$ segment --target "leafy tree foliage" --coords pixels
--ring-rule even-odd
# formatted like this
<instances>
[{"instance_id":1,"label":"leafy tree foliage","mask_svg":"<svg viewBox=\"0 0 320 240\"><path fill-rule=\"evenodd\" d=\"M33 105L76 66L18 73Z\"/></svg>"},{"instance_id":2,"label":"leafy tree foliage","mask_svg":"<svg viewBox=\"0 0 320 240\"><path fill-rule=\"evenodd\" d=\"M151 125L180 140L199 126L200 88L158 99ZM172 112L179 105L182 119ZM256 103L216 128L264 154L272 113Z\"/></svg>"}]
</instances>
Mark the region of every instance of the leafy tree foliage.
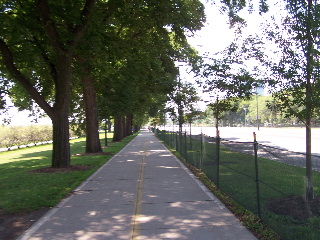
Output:
<instances>
[{"instance_id":1,"label":"leafy tree foliage","mask_svg":"<svg viewBox=\"0 0 320 240\"><path fill-rule=\"evenodd\" d=\"M270 65L273 76L272 86L279 90L274 92L275 101L275 105L284 112L288 116L295 116L306 125L306 158L307 180L307 191L306 196L307 200L313 200L313 183L312 168L311 145L311 127L312 119L320 108L320 101L319 61L319 50L320 44L319 29L320 31L319 13L320 5L315 1L310 0L306 1L299 1L287 0L286 7L287 14L283 17L281 26L277 26L271 30L268 30L266 34L269 38L278 48L278 61L272 59Z\"/></svg>"},{"instance_id":2,"label":"leafy tree foliage","mask_svg":"<svg viewBox=\"0 0 320 240\"><path fill-rule=\"evenodd\" d=\"M253 58L259 60L261 53L259 46L261 44L253 39L247 39L241 44L234 42L230 44L228 48L208 59L205 59L197 70L198 78L198 84L203 87L203 92L208 93L212 98L212 102L208 105L211 109L215 119L216 133L219 137L219 121L225 117L225 114L233 115L233 112L236 112L240 106L239 103L242 100L247 100L251 98L254 93L256 88L263 85L264 81L260 80L255 67L252 69L246 66L246 61Z\"/></svg>"},{"instance_id":3,"label":"leafy tree foliage","mask_svg":"<svg viewBox=\"0 0 320 240\"><path fill-rule=\"evenodd\" d=\"M261 38L263 42L271 42L273 48L263 56L263 60L269 68L269 84L273 87L275 100L273 101L272 106L282 110L288 116L294 116L306 125L306 158L307 180L307 189L306 196L307 200L313 200L313 189L311 151L311 120L318 111L319 107L319 58L319 5L317 1L309 0L305 1L295 0L278 1L286 6L275 14L272 19L279 20L271 23ZM226 1L231 19L235 23L241 23L243 19L239 18L237 15L241 9L251 4L241 0L239 1ZM272 2L260 1L260 12L264 12L271 6ZM268 60L266 56L271 56Z\"/></svg>"},{"instance_id":4,"label":"leafy tree foliage","mask_svg":"<svg viewBox=\"0 0 320 240\"><path fill-rule=\"evenodd\" d=\"M253 11L257 4L258 6L258 10L260 14L268 12L269 8L268 0L261 0L253 2L254 1L246 0L222 0L221 2L225 4L222 7L222 11L228 14L230 23L230 26L233 27L238 24L243 25L245 25L246 20L243 18L239 16L239 12L247 7L249 11ZM214 0L212 1L215 2Z\"/></svg>"},{"instance_id":5,"label":"leafy tree foliage","mask_svg":"<svg viewBox=\"0 0 320 240\"><path fill-rule=\"evenodd\" d=\"M187 31L192 32L200 28L204 19L203 10L203 6L197 1L177 1L178 3L167 2L164 7L164 2L142 3L141 9L136 9L136 6L128 2L128 7L130 10L125 17L121 11L118 17L112 20L116 23L116 32L109 35L116 36L117 41L111 42L117 51L112 48L108 53L105 62L107 62L108 70L104 73L99 90L99 106L107 105L100 109L106 109L110 114L99 114L104 117L108 115L117 116L118 120L125 116L133 116L133 121L128 121L137 124L148 113L157 112L163 104L165 100L165 96L174 89L177 70L174 65L174 60L178 58L182 58L191 62L195 55L195 53L187 43L185 35ZM188 17L190 21L181 20L181 16ZM120 140L122 136L118 137L115 133L115 139ZM155 11L162 11L161 14ZM174 15L172 11L177 11ZM124 126L122 123L117 125ZM130 127L126 128L130 131ZM145 3L147 6L143 7Z\"/></svg>"},{"instance_id":6,"label":"leafy tree foliage","mask_svg":"<svg viewBox=\"0 0 320 240\"><path fill-rule=\"evenodd\" d=\"M73 58L74 52L82 38L91 15L95 2L94 0L78 1L74 2L55 2L46 0L32 1L23 1L5 0L0 7L0 18L2 25L0 32L1 71L6 74L6 78L12 80L13 84L22 87L21 96L28 94L46 113L52 119L53 127L53 140L52 167L66 167L70 166L69 126L68 118L71 99Z\"/></svg>"},{"instance_id":7,"label":"leafy tree foliage","mask_svg":"<svg viewBox=\"0 0 320 240\"><path fill-rule=\"evenodd\" d=\"M190 118L190 113L196 108L195 106L200 99L198 95L196 90L191 83L183 83L179 81L176 89L170 94L169 95L169 99L167 109L173 120L173 121L177 121L179 126L179 132L182 132L182 128L183 124L187 121L186 113L187 115L188 113Z\"/></svg>"},{"instance_id":8,"label":"leafy tree foliage","mask_svg":"<svg viewBox=\"0 0 320 240\"><path fill-rule=\"evenodd\" d=\"M93 110L102 105L107 105L108 114L102 113L103 116L128 116L129 120L136 114L142 116L153 105L145 103L156 102L172 89L174 72L173 61L178 57L191 55L186 39L186 33L191 33L201 28L204 20L203 5L197 0L156 1L124 0L98 1L94 0L66 1L33 0L25 1L5 0L0 8L0 18L2 25L0 32L1 72L10 82L10 88L11 96L19 96L19 105L24 108L32 106L34 102L40 106L53 121L53 146L52 167L68 167L70 163L69 128L70 106L75 114L81 120L83 103L86 107L86 123L87 133L95 133L92 142L97 140L97 118L91 119L98 114ZM96 93L104 103L95 104ZM77 107L80 111L74 111ZM128 123L133 124L131 119ZM72 86L74 91L72 96Z\"/></svg>"}]
</instances>

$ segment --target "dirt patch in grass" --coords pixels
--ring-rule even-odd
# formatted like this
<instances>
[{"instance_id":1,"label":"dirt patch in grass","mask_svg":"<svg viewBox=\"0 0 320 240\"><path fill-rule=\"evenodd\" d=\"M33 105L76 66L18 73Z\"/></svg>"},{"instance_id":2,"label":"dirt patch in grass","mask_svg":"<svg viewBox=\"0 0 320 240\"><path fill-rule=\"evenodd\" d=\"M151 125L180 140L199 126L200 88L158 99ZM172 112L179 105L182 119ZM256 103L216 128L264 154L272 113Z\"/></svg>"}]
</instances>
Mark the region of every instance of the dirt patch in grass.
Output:
<instances>
[{"instance_id":1,"label":"dirt patch in grass","mask_svg":"<svg viewBox=\"0 0 320 240\"><path fill-rule=\"evenodd\" d=\"M11 240L15 239L19 236L25 231L29 228L46 213L48 212L49 208L42 208L42 209L29 213L6 213L0 210L0 239L3 240Z\"/></svg>"},{"instance_id":2,"label":"dirt patch in grass","mask_svg":"<svg viewBox=\"0 0 320 240\"><path fill-rule=\"evenodd\" d=\"M320 196L315 197L315 199L308 205L304 197L300 196L289 196L291 197L287 197L273 200L268 205L268 210L273 212L279 215L285 215L290 216L297 220L301 221L305 221L309 218L311 217L320 216Z\"/></svg>"}]
</instances>

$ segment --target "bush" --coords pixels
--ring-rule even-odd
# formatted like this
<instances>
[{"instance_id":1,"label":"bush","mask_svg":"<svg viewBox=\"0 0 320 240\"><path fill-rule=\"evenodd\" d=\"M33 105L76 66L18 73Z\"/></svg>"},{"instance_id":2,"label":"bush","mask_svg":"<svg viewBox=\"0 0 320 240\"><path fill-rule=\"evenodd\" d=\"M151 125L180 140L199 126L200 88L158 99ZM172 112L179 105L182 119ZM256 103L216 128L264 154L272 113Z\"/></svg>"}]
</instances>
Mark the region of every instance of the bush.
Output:
<instances>
[{"instance_id":1,"label":"bush","mask_svg":"<svg viewBox=\"0 0 320 240\"><path fill-rule=\"evenodd\" d=\"M19 148L24 145L28 145L32 144L36 145L39 143L48 142L52 140L52 128L51 126L39 125L31 125L29 126L1 126L0 129L0 147L2 148L6 147L9 151L13 148L11 147L17 147Z\"/></svg>"}]
</instances>

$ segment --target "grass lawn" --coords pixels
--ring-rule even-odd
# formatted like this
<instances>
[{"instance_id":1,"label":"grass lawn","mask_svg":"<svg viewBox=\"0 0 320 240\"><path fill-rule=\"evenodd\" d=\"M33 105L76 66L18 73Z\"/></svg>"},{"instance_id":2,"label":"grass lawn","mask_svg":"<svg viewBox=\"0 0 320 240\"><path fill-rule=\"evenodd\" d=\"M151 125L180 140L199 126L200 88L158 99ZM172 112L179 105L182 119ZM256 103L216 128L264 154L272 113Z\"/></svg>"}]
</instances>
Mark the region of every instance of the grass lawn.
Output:
<instances>
[{"instance_id":1,"label":"grass lawn","mask_svg":"<svg viewBox=\"0 0 320 240\"><path fill-rule=\"evenodd\" d=\"M89 170L83 171L59 172L53 173L37 173L31 171L38 169L51 166L51 153L52 145L50 144L21 149L0 153L0 210L9 213L30 212L42 208L53 207L69 194L74 189L79 185L112 157L112 155L118 152L137 135L131 136L120 142L111 143L112 133L108 134L109 146L104 148L104 152L113 153L110 155L86 155L80 154L85 152L85 138L74 139L70 141L71 145L72 165L84 165L93 167ZM104 142L104 134L100 134L102 145Z\"/></svg>"},{"instance_id":2,"label":"grass lawn","mask_svg":"<svg viewBox=\"0 0 320 240\"><path fill-rule=\"evenodd\" d=\"M262 220L268 224L272 228L284 239L292 240L295 239L319 239L320 233L320 215L301 221L287 215L280 215L270 211L268 207L271 202L276 199L282 199L293 196L304 196L306 189L306 169L290 165L265 158L258 157L258 162L259 184L261 212ZM256 214L258 213L256 176L254 158L252 155L232 151L226 147L221 147L220 152L220 171L219 180L221 189L248 210ZM216 163L213 158L208 156L215 156L215 144L205 143L206 155L202 159L203 170L210 179L216 181L217 170ZM314 187L315 195L319 195L320 177L320 172L314 172ZM302 208L306 206L297 205L291 208Z\"/></svg>"}]
</instances>

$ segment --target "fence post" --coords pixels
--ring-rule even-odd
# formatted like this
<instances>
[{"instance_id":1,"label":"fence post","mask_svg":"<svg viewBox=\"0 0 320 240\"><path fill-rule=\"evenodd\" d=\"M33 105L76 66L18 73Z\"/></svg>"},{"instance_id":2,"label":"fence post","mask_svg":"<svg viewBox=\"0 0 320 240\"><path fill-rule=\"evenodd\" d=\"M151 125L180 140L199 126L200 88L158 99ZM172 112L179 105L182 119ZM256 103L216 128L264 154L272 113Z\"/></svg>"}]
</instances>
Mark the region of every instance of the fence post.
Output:
<instances>
[{"instance_id":1,"label":"fence post","mask_svg":"<svg viewBox=\"0 0 320 240\"><path fill-rule=\"evenodd\" d=\"M175 137L175 133L176 132L172 131L172 148L175 148L176 147L175 142L176 144L176 138L175 140L176 135Z\"/></svg>"},{"instance_id":2,"label":"fence post","mask_svg":"<svg viewBox=\"0 0 320 240\"><path fill-rule=\"evenodd\" d=\"M177 149L179 148L178 145L178 135L176 131L175 134L175 140L176 146L175 147L176 151L180 151Z\"/></svg>"},{"instance_id":3,"label":"fence post","mask_svg":"<svg viewBox=\"0 0 320 240\"><path fill-rule=\"evenodd\" d=\"M189 136L190 146L190 150L192 150L192 137L191 130Z\"/></svg>"},{"instance_id":4,"label":"fence post","mask_svg":"<svg viewBox=\"0 0 320 240\"><path fill-rule=\"evenodd\" d=\"M168 139L168 134L166 130L164 130L164 140L166 144L168 144L168 140L167 137Z\"/></svg>"},{"instance_id":5,"label":"fence post","mask_svg":"<svg viewBox=\"0 0 320 240\"><path fill-rule=\"evenodd\" d=\"M220 135L219 131L217 131L216 142L216 161L217 167L216 165L217 170L216 174L217 174L216 180L216 184L219 189L220 185Z\"/></svg>"},{"instance_id":6,"label":"fence post","mask_svg":"<svg viewBox=\"0 0 320 240\"><path fill-rule=\"evenodd\" d=\"M183 155L182 151L183 153L182 148L182 133L183 132L179 131L178 136L178 145L179 143L178 147L179 145L178 152L182 155Z\"/></svg>"},{"instance_id":7,"label":"fence post","mask_svg":"<svg viewBox=\"0 0 320 240\"><path fill-rule=\"evenodd\" d=\"M185 140L185 157L187 163L188 161L188 157L187 142L187 131L185 130L184 138Z\"/></svg>"},{"instance_id":8,"label":"fence post","mask_svg":"<svg viewBox=\"0 0 320 240\"><path fill-rule=\"evenodd\" d=\"M201 140L200 145L201 143L200 148L200 163L199 161L200 170L203 171L203 164L202 166L203 162L202 163L203 159L203 134L201 130Z\"/></svg>"},{"instance_id":9,"label":"fence post","mask_svg":"<svg viewBox=\"0 0 320 240\"><path fill-rule=\"evenodd\" d=\"M254 138L254 154L255 166L255 170L256 180L255 178L256 184L257 200L258 216L261 218L260 198L260 192L259 179L258 162L258 153L257 155L258 147L258 142L256 140L256 134L257 133L253 132Z\"/></svg>"}]
</instances>

